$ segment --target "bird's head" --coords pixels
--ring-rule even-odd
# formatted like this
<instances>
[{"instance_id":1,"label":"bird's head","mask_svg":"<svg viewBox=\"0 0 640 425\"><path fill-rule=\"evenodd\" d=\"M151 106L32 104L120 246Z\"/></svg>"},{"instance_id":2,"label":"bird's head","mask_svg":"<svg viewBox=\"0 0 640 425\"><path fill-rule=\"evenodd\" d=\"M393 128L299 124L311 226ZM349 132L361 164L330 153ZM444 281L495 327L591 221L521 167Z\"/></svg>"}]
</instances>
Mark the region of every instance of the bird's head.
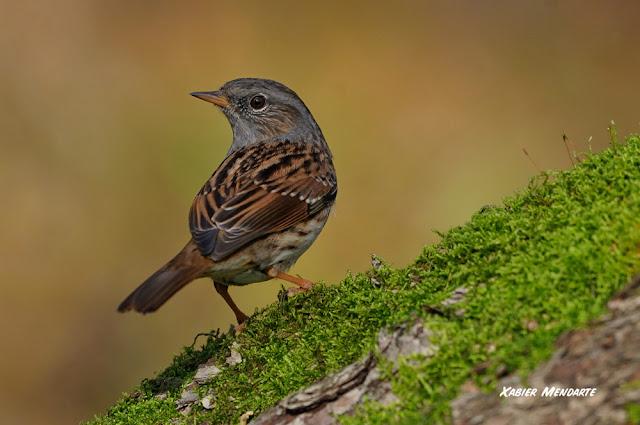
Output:
<instances>
[{"instance_id":1,"label":"bird's head","mask_svg":"<svg viewBox=\"0 0 640 425\"><path fill-rule=\"evenodd\" d=\"M211 103L220 108L230 122L233 133L233 142L229 153L243 146L279 138L285 138L297 141L325 143L321 131L310 112L297 94L287 87L273 80L250 78L242 78L225 83L219 90L207 92L195 92L190 94Z\"/></svg>"}]
</instances>

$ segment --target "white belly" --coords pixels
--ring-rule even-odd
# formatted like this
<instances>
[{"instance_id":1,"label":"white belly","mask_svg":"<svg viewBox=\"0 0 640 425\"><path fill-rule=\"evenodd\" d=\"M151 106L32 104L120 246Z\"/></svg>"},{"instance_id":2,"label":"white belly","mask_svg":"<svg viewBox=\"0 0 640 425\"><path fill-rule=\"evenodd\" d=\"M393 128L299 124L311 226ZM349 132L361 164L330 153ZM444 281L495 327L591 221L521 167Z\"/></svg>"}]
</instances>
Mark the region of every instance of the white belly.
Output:
<instances>
[{"instance_id":1,"label":"white belly","mask_svg":"<svg viewBox=\"0 0 640 425\"><path fill-rule=\"evenodd\" d=\"M280 272L284 272L294 265L298 259L313 243L321 231L328 217L328 211L324 214L320 214L313 220L302 223L284 231L270 235L263 239L257 240L224 260L215 263L211 270L205 274L216 282L226 285L239 286L272 279L265 272L270 269L274 269Z\"/></svg>"}]
</instances>

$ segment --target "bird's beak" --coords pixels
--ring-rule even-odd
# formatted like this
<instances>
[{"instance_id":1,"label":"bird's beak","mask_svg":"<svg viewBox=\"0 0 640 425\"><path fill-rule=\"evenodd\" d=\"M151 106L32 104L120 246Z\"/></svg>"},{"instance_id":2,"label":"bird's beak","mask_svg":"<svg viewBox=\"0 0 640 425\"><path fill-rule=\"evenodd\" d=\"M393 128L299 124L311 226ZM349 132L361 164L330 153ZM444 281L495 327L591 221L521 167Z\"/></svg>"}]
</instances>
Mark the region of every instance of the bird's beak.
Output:
<instances>
[{"instance_id":1,"label":"bird's beak","mask_svg":"<svg viewBox=\"0 0 640 425\"><path fill-rule=\"evenodd\" d=\"M220 91L212 91L210 92L197 92L189 93L193 96L208 102L212 103L217 106L224 108L230 106L229 99Z\"/></svg>"}]
</instances>

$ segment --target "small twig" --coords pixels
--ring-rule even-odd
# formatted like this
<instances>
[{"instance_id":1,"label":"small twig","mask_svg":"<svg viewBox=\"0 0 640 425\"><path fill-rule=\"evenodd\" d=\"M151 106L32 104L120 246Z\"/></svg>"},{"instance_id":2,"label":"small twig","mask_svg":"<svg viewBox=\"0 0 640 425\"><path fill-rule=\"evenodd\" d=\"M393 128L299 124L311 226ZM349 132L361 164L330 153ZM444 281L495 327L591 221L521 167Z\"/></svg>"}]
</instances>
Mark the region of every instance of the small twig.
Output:
<instances>
[{"instance_id":1,"label":"small twig","mask_svg":"<svg viewBox=\"0 0 640 425\"><path fill-rule=\"evenodd\" d=\"M566 134L563 134L562 137L564 143L569 157L572 164L573 165L575 165L575 163L572 156L570 152L569 145L570 142Z\"/></svg>"},{"instance_id":2,"label":"small twig","mask_svg":"<svg viewBox=\"0 0 640 425\"><path fill-rule=\"evenodd\" d=\"M215 331L206 332L202 333L198 333L195 337L193 342L190 347L191 348L193 349L195 345L198 338L198 337L202 336L206 336L215 337L219 336L219 328L218 330L214 332Z\"/></svg>"},{"instance_id":3,"label":"small twig","mask_svg":"<svg viewBox=\"0 0 640 425\"><path fill-rule=\"evenodd\" d=\"M284 307L284 302L288 297L288 293L286 288L282 285L278 295L279 303L279 309L281 313Z\"/></svg>"},{"instance_id":4,"label":"small twig","mask_svg":"<svg viewBox=\"0 0 640 425\"><path fill-rule=\"evenodd\" d=\"M524 147L523 146L522 150L527 157L531 162L538 172L542 172L540 168L537 165L532 158L528 153Z\"/></svg>"}]
</instances>

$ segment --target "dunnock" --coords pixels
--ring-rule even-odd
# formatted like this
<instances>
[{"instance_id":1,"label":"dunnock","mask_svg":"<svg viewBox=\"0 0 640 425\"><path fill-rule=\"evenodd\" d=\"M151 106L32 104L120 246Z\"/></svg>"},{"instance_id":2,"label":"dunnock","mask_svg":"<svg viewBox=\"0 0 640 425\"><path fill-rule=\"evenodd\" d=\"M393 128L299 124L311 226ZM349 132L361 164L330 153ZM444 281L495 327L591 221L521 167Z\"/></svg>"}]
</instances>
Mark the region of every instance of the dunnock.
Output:
<instances>
[{"instance_id":1,"label":"dunnock","mask_svg":"<svg viewBox=\"0 0 640 425\"><path fill-rule=\"evenodd\" d=\"M294 92L280 83L270 80L247 78L229 81L216 91L190 93L195 97L214 104L221 109L229 121L233 131L233 141L225 159L194 199L189 214L191 239L179 253L131 293L118 307L119 312L134 310L143 313L154 312L180 289L195 279L202 277L211 277L217 291L232 309L240 325L248 318L236 305L228 293L228 285L242 285L279 278L299 285L292 292L311 289L312 282L285 273L312 244L324 226L337 194L337 180L330 150L319 127L308 109Z\"/></svg>"}]
</instances>

